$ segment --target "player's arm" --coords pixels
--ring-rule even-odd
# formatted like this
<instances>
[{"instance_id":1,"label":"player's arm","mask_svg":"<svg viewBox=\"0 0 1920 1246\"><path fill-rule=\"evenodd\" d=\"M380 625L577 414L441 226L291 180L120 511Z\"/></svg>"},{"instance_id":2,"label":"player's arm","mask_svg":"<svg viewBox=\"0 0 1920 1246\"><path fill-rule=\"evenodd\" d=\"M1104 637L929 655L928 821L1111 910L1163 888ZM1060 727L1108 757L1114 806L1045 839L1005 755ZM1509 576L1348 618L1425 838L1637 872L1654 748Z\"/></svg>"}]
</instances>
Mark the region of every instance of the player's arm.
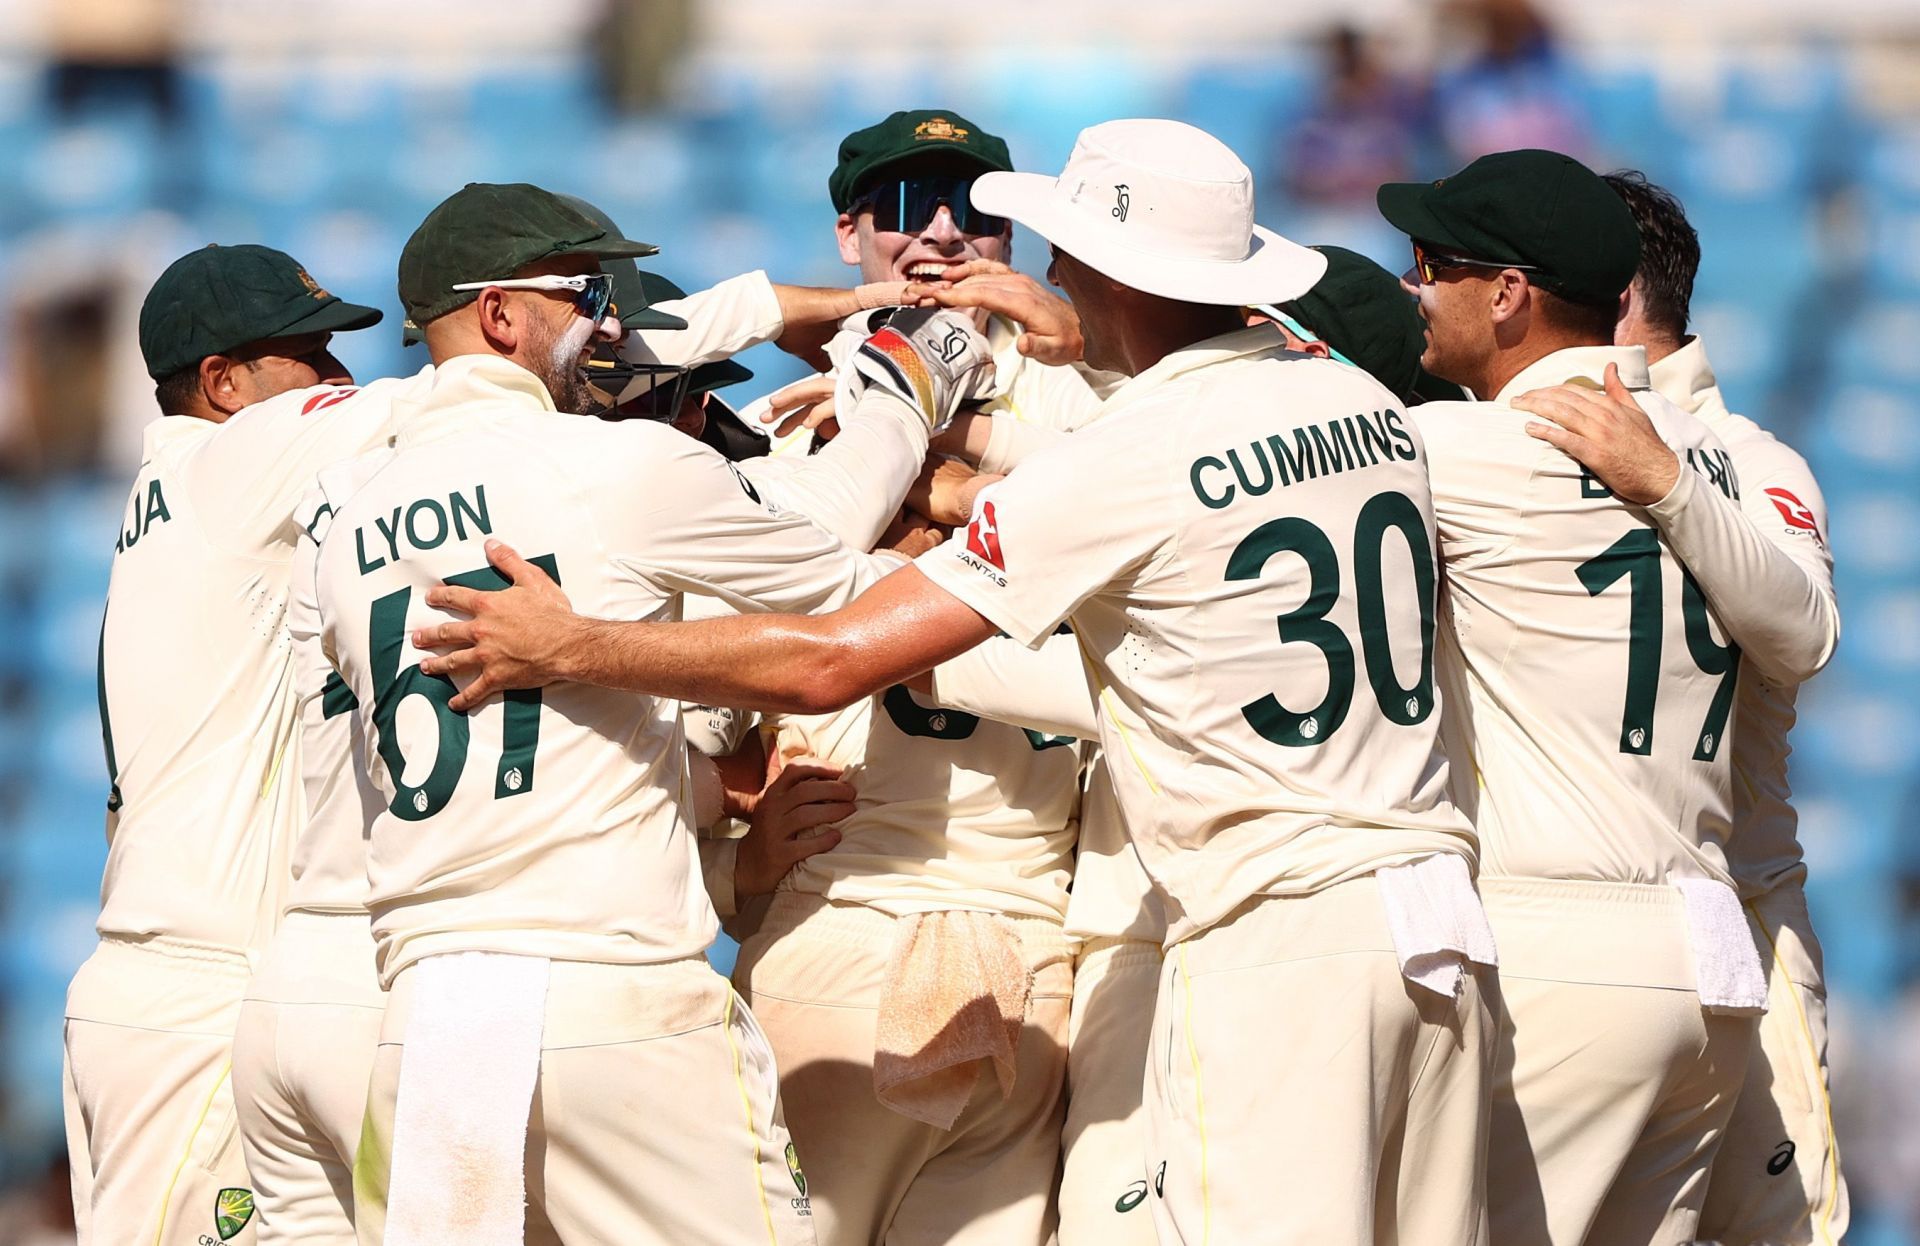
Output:
<instances>
[{"instance_id":1,"label":"player's arm","mask_svg":"<svg viewBox=\"0 0 1920 1246\"><path fill-rule=\"evenodd\" d=\"M1513 405L1543 418L1527 432L1564 450L1623 500L1644 507L1698 583L1714 613L1743 652L1771 682L1796 685L1819 671L1831 657L1839 635L1839 617L1830 581L1823 583L1761 532L1736 503L1683 467L1609 364L1605 394L1564 386L1521 396Z\"/></svg>"},{"instance_id":2,"label":"player's arm","mask_svg":"<svg viewBox=\"0 0 1920 1246\"><path fill-rule=\"evenodd\" d=\"M928 423L915 407L884 390L868 389L841 421L839 434L812 455L756 458L738 465L743 475L769 493L782 507L803 515L850 547L863 550L872 547L899 509L921 468L928 442Z\"/></svg>"},{"instance_id":3,"label":"player's arm","mask_svg":"<svg viewBox=\"0 0 1920 1246\"><path fill-rule=\"evenodd\" d=\"M1060 631L1035 650L1004 638L990 639L909 682L942 706L1049 734L1091 738L1098 735L1096 696L1075 635Z\"/></svg>"},{"instance_id":4,"label":"player's arm","mask_svg":"<svg viewBox=\"0 0 1920 1246\"><path fill-rule=\"evenodd\" d=\"M473 616L470 622L440 624L415 631L414 644L424 649L454 649L422 662L423 672L470 679L450 706L464 712L499 691L569 681L708 704L725 704L778 713L815 714L833 711L957 655L995 634L995 626L910 565L887 576L842 609L815 616L762 614L689 623L650 624L586 618L575 614L556 583L499 542L488 542L488 560L514 583L511 589L489 594L443 585L428 591L429 604Z\"/></svg>"},{"instance_id":5,"label":"player's arm","mask_svg":"<svg viewBox=\"0 0 1920 1246\"><path fill-rule=\"evenodd\" d=\"M681 299L665 301L654 306L687 322L686 330L640 330L630 338L643 361L690 367L725 358L763 342L774 341L788 352L812 361L843 319L863 309L899 304L907 297L908 282L877 283L851 288L819 288L775 283L761 270L734 277Z\"/></svg>"}]
</instances>

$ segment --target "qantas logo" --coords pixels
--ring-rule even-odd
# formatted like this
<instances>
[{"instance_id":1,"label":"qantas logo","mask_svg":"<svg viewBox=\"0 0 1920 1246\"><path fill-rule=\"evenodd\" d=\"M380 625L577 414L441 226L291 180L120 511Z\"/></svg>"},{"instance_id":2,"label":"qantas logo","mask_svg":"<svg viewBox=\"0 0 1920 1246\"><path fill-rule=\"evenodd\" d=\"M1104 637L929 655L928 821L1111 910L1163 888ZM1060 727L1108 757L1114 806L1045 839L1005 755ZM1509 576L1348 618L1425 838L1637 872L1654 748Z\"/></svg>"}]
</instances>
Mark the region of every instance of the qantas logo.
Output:
<instances>
[{"instance_id":1,"label":"qantas logo","mask_svg":"<svg viewBox=\"0 0 1920 1246\"><path fill-rule=\"evenodd\" d=\"M335 389L330 392L316 395L306 401L301 410L302 415L308 415L327 409L344 401L358 392L358 387L349 386Z\"/></svg>"},{"instance_id":2,"label":"qantas logo","mask_svg":"<svg viewBox=\"0 0 1920 1246\"><path fill-rule=\"evenodd\" d=\"M1787 524L1794 528L1804 530L1818 535L1817 523L1811 510L1792 493L1784 488L1772 487L1764 491Z\"/></svg>"},{"instance_id":3,"label":"qantas logo","mask_svg":"<svg viewBox=\"0 0 1920 1246\"><path fill-rule=\"evenodd\" d=\"M967 545L970 552L1002 571L1006 570L999 537L994 502L987 501L982 504L980 512L969 525Z\"/></svg>"}]
</instances>

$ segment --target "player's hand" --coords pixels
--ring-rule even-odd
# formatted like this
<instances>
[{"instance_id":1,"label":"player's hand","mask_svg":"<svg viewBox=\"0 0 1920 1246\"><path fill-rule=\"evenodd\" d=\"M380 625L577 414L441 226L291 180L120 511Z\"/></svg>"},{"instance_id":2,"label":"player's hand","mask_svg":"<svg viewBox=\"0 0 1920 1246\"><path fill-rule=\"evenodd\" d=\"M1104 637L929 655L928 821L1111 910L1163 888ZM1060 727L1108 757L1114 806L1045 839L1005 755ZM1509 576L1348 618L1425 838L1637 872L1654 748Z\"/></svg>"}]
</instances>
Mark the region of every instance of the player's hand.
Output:
<instances>
[{"instance_id":1,"label":"player's hand","mask_svg":"<svg viewBox=\"0 0 1920 1246\"><path fill-rule=\"evenodd\" d=\"M917 478L909 488L906 501L910 508L937 523L951 527L969 522L975 500L982 488L1003 478L997 475L982 475L961 461L930 454Z\"/></svg>"},{"instance_id":2,"label":"player's hand","mask_svg":"<svg viewBox=\"0 0 1920 1246\"><path fill-rule=\"evenodd\" d=\"M909 509L903 509L893 520L876 545L876 550L890 550L911 560L942 544L947 538L947 534L937 527L924 515Z\"/></svg>"},{"instance_id":3,"label":"player's hand","mask_svg":"<svg viewBox=\"0 0 1920 1246\"><path fill-rule=\"evenodd\" d=\"M1072 305L1030 277L996 261L975 260L948 268L941 282L923 286L923 305L951 308L975 308L997 313L1019 324L1025 330L1015 344L1019 353L1044 364L1063 365L1081 360L1084 348L1079 319Z\"/></svg>"},{"instance_id":4,"label":"player's hand","mask_svg":"<svg viewBox=\"0 0 1920 1246\"><path fill-rule=\"evenodd\" d=\"M540 687L565 677L565 660L580 621L556 581L504 543L491 539L485 544L489 563L509 578L512 587L495 592L445 585L430 588L425 599L430 606L471 616L470 621L443 623L414 630L411 641L416 649L447 651L420 662L423 673L470 680L448 704L454 711L467 712L498 692Z\"/></svg>"},{"instance_id":5,"label":"player's hand","mask_svg":"<svg viewBox=\"0 0 1920 1246\"><path fill-rule=\"evenodd\" d=\"M769 894L796 864L815 854L829 850L840 842L841 833L830 825L854 813L854 787L840 779L841 771L824 763L801 761L785 765L764 791L751 817L748 832L738 843L734 871L734 887L737 898Z\"/></svg>"},{"instance_id":6,"label":"player's hand","mask_svg":"<svg viewBox=\"0 0 1920 1246\"><path fill-rule=\"evenodd\" d=\"M1528 434L1556 446L1583 465L1615 495L1632 504L1649 505L1667 496L1676 483L1681 469L1677 456L1659 435L1647 415L1620 380L1617 367L1610 363L1605 370L1605 393L1569 384L1530 391L1513 400L1511 406L1542 418L1525 426Z\"/></svg>"},{"instance_id":7,"label":"player's hand","mask_svg":"<svg viewBox=\"0 0 1920 1246\"><path fill-rule=\"evenodd\" d=\"M838 432L834 402L835 378L830 374L821 373L799 380L776 391L768 397L769 410L760 417L763 423L776 424L773 435L782 439L802 427L812 430L822 441L831 440Z\"/></svg>"}]
</instances>

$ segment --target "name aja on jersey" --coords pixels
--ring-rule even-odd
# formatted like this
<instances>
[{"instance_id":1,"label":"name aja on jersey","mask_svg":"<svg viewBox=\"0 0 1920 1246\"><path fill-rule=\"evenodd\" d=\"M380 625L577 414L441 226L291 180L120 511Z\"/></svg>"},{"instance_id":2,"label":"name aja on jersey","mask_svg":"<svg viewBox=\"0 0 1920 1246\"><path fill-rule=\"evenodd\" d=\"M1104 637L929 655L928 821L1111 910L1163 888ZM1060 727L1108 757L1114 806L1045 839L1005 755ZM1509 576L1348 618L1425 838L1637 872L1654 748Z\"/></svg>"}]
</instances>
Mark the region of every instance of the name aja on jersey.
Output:
<instances>
[{"instance_id":1,"label":"name aja on jersey","mask_svg":"<svg viewBox=\"0 0 1920 1246\"><path fill-rule=\"evenodd\" d=\"M140 538L159 524L170 521L171 517L165 501L160 480L156 477L149 481L144 497L136 490L130 497L126 519L115 545L116 554L134 546Z\"/></svg>"}]
</instances>

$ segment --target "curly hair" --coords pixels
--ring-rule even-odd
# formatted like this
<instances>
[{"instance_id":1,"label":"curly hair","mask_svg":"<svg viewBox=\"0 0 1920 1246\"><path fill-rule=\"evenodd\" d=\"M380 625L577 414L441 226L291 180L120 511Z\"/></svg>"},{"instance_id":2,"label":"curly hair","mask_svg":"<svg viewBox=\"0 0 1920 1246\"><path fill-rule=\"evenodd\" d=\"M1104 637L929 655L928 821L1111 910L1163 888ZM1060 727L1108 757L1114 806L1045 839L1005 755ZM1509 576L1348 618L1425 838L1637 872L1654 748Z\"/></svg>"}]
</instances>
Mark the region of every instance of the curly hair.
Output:
<instances>
[{"instance_id":1,"label":"curly hair","mask_svg":"<svg viewBox=\"0 0 1920 1246\"><path fill-rule=\"evenodd\" d=\"M1641 237L1642 255L1635 279L1644 295L1646 320L1655 328L1671 334L1676 340L1686 335L1690 316L1690 303L1701 254L1697 232L1688 221L1681 203L1671 192L1651 182L1639 171L1622 170L1607 174L1604 178L1631 210Z\"/></svg>"}]
</instances>

